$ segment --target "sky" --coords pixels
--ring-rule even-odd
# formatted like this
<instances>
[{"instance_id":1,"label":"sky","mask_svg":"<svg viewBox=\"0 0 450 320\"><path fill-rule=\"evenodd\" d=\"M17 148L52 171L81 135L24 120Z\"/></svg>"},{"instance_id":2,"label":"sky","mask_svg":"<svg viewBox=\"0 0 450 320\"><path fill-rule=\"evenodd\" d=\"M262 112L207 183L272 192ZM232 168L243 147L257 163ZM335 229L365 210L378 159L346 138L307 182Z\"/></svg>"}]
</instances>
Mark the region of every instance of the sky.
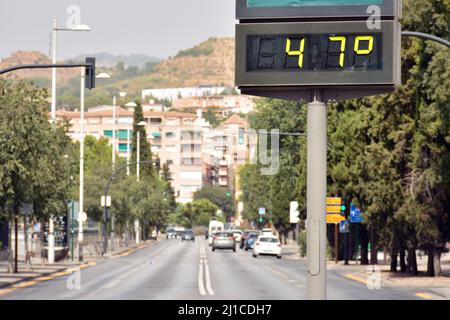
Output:
<instances>
[{"instance_id":1,"label":"sky","mask_svg":"<svg viewBox=\"0 0 450 320\"><path fill-rule=\"evenodd\" d=\"M185 49L206 40L210 37L227 37L234 36L235 14L235 0L0 0L0 58L4 58L19 50L35 50L50 55L50 35L54 16L58 17L58 27L66 28L68 22L73 24L78 21L75 14L66 12L72 4L80 8L80 23L89 25L93 32L58 32L58 58L68 58L83 54L105 52L113 54L145 54L159 58L166 58L174 55L180 50Z\"/></svg>"}]
</instances>

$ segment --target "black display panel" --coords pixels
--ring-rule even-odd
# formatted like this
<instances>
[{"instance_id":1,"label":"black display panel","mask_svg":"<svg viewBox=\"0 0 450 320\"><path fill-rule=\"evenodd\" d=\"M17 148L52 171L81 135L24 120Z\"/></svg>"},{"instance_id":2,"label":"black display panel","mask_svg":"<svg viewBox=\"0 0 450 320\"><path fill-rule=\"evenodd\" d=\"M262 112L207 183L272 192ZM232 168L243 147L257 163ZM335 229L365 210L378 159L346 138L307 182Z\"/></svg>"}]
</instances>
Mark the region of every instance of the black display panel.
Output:
<instances>
[{"instance_id":1,"label":"black display panel","mask_svg":"<svg viewBox=\"0 0 450 320\"><path fill-rule=\"evenodd\" d=\"M383 46L381 33L361 34L329 34L305 34L253 35L247 36L246 64L246 72L284 72L311 72L332 71L336 72L345 71L378 71L383 69L382 52Z\"/></svg>"}]
</instances>

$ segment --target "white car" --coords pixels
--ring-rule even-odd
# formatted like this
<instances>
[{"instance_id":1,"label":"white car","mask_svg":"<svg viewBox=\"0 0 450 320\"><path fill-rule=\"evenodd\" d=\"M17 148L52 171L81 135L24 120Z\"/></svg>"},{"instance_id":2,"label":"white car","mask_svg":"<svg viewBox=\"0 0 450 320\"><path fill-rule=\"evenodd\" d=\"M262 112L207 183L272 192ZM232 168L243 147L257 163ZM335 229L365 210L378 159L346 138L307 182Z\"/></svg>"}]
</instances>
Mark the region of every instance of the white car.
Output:
<instances>
[{"instance_id":1,"label":"white car","mask_svg":"<svg viewBox=\"0 0 450 320\"><path fill-rule=\"evenodd\" d=\"M240 230L232 230L232 232L236 242L239 243L241 242L242 236L242 231Z\"/></svg>"},{"instance_id":2,"label":"white car","mask_svg":"<svg viewBox=\"0 0 450 320\"><path fill-rule=\"evenodd\" d=\"M274 236L274 234L271 228L264 228L263 230L262 228L262 233L263 235Z\"/></svg>"},{"instance_id":3,"label":"white car","mask_svg":"<svg viewBox=\"0 0 450 320\"><path fill-rule=\"evenodd\" d=\"M273 255L280 259L282 258L282 249L281 244L278 238L272 235L266 235L262 234L264 235L259 235L253 247L253 257L256 258L260 255Z\"/></svg>"}]
</instances>

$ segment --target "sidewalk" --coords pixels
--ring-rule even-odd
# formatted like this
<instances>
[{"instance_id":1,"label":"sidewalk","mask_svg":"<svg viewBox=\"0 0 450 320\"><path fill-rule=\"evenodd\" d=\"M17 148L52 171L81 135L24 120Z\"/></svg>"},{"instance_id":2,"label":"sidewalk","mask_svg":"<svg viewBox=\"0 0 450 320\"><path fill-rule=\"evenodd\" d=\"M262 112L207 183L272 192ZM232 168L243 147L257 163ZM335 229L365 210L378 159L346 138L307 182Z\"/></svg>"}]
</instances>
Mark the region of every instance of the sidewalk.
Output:
<instances>
[{"instance_id":1,"label":"sidewalk","mask_svg":"<svg viewBox=\"0 0 450 320\"><path fill-rule=\"evenodd\" d=\"M40 257L34 257L31 262L32 271L27 272L24 260L19 260L19 264L18 267L19 273L7 273L8 264L7 261L0 261L0 289L2 289L13 286L19 286L23 283L32 283L33 280L40 281L49 280L59 276L66 275L72 273L74 269L79 268L84 269L95 265L99 262L104 260L126 256L137 250L138 250L158 242L159 240L148 240L139 244L130 245L129 247L121 247L102 256L85 256L84 261L79 264L76 259L72 262L69 258L51 265L47 264L42 264Z\"/></svg>"},{"instance_id":2,"label":"sidewalk","mask_svg":"<svg viewBox=\"0 0 450 320\"><path fill-rule=\"evenodd\" d=\"M379 272L381 279L381 286L404 288L417 288L421 289L416 295L425 299L450 299L450 254L448 253L441 256L441 261L442 277L429 277L425 275L427 264L427 257L417 259L419 275L412 277L406 274L390 272L390 264L384 264L382 260L378 264L374 266L368 265L361 265L353 261L349 261L349 265L344 265L343 260L337 264L331 260L327 261L327 270L332 271L337 274L348 279L367 285L369 277L375 272ZM306 261L306 257L301 257L298 251L298 246L292 245L287 246L283 246L283 258L290 260L301 261Z\"/></svg>"}]
</instances>

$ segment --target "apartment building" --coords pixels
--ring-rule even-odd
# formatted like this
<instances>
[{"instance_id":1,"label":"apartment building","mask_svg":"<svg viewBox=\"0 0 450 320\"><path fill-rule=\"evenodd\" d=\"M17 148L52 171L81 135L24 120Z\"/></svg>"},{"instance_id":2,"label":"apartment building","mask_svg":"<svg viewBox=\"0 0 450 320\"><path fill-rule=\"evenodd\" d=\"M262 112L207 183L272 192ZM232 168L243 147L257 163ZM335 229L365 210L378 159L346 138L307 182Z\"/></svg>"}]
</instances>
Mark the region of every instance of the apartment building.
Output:
<instances>
[{"instance_id":1,"label":"apartment building","mask_svg":"<svg viewBox=\"0 0 450 320\"><path fill-rule=\"evenodd\" d=\"M174 112L160 112L146 111L144 115L147 137L152 146L152 151L155 158L159 158L162 164L168 163L172 174L174 188L178 202L185 203L191 201L194 193L203 186L203 131L210 131L210 125L201 118L201 113L197 114ZM85 113L85 134L98 138L103 137L108 137L112 145L114 123L112 106L103 106L92 109ZM131 139L133 126L133 112L116 106L116 148L120 157L128 157L131 149ZM69 134L73 140L80 140L80 113L60 109L57 113L58 119L68 119L72 125Z\"/></svg>"},{"instance_id":2,"label":"apartment building","mask_svg":"<svg viewBox=\"0 0 450 320\"><path fill-rule=\"evenodd\" d=\"M222 93L227 88L222 86L201 86L197 87L193 87L173 88L151 89L142 90L142 100L146 100L148 98L155 98L161 100L169 100L174 101L180 98L192 97L205 96L218 95Z\"/></svg>"},{"instance_id":3,"label":"apartment building","mask_svg":"<svg viewBox=\"0 0 450 320\"><path fill-rule=\"evenodd\" d=\"M202 96L188 97L175 100L172 103L172 108L179 110L190 109L212 109L218 116L225 117L233 113L240 113L247 114L254 111L255 107L254 97L243 95L214 95L212 96Z\"/></svg>"}]
</instances>

